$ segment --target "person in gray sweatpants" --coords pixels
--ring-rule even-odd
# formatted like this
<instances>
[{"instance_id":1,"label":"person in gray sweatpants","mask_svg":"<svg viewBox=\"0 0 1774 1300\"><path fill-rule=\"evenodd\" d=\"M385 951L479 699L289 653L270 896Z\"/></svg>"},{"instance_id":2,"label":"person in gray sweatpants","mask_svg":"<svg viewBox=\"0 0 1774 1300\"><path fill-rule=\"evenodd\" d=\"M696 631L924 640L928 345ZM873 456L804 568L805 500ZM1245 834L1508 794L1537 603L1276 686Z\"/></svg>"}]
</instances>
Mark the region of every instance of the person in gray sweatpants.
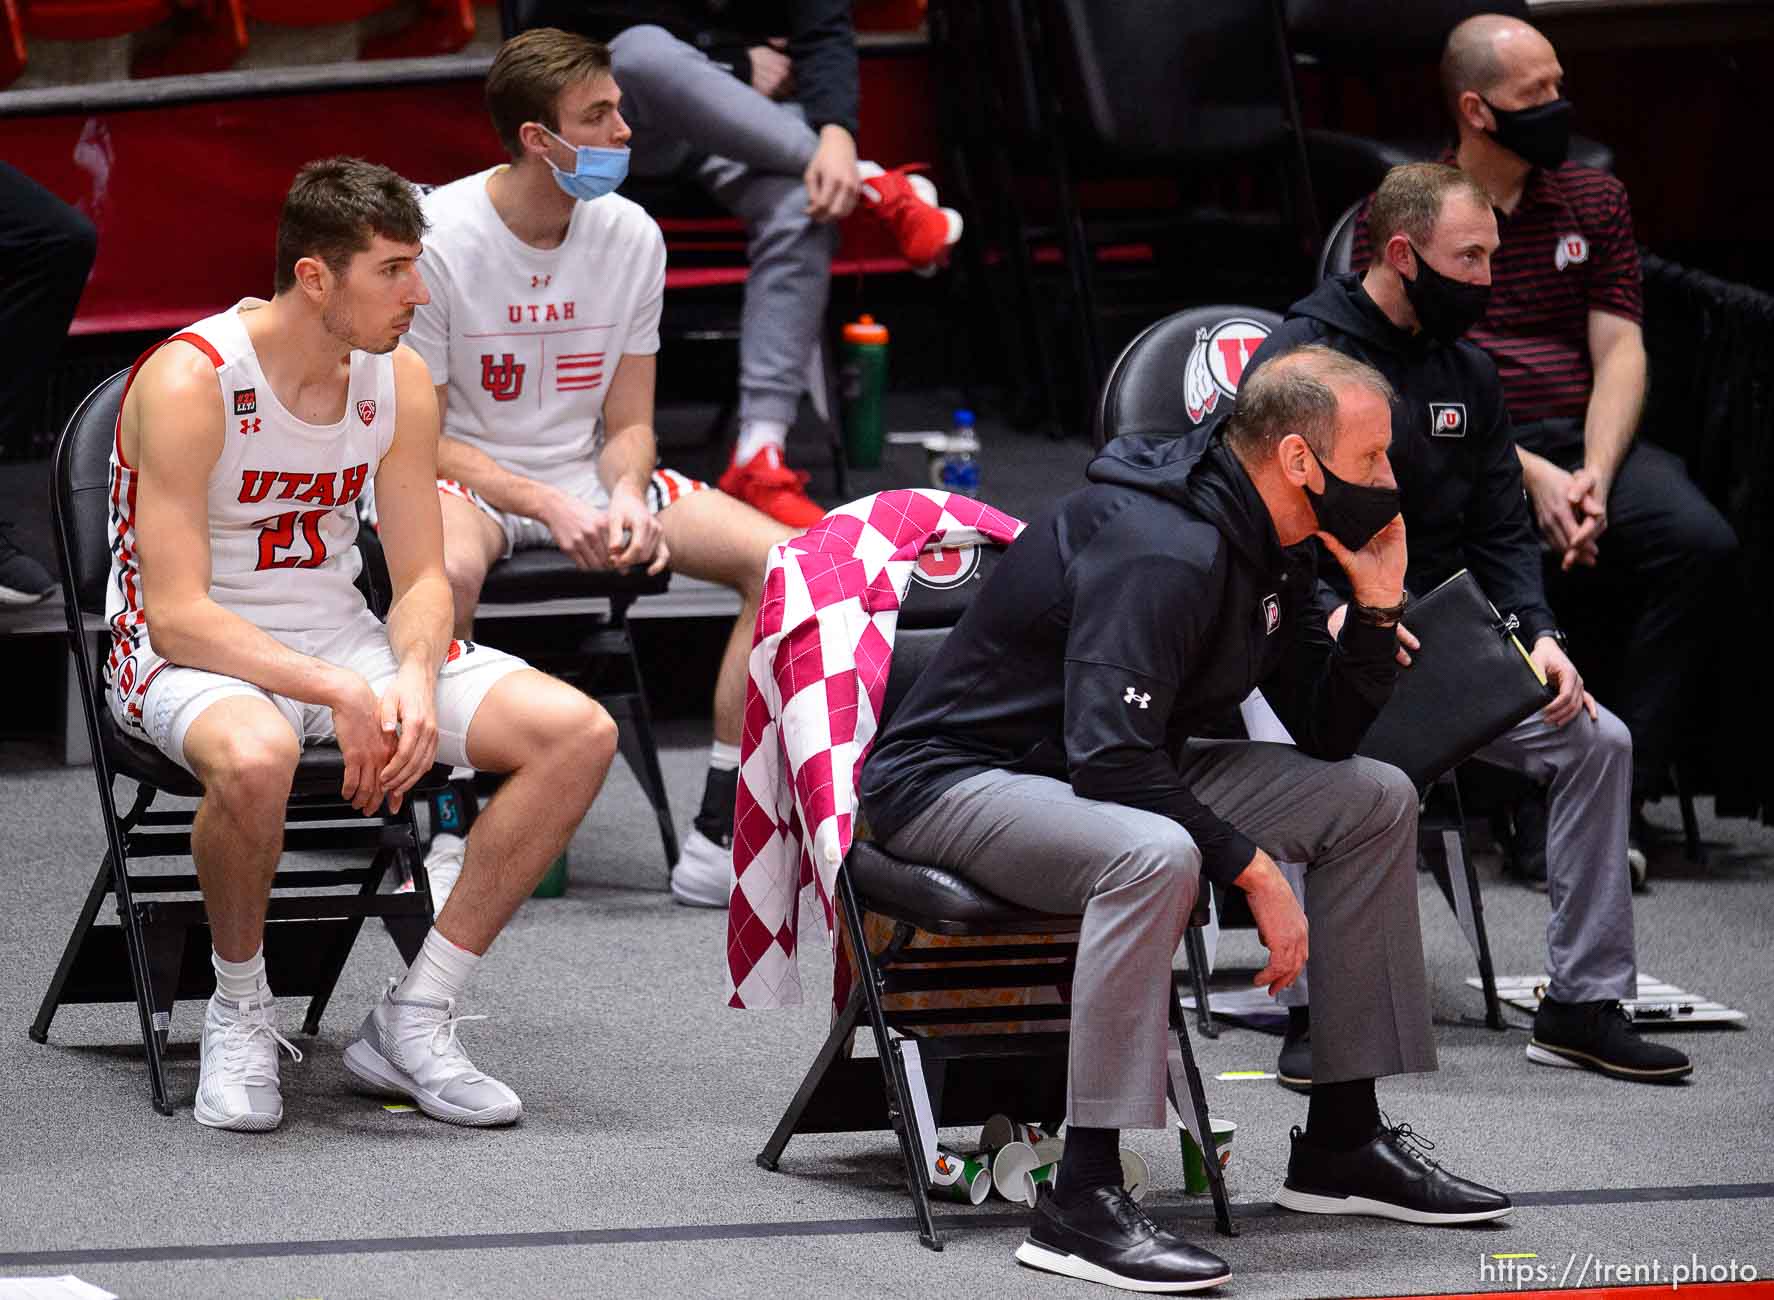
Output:
<instances>
[{"instance_id":1,"label":"person in gray sweatpants","mask_svg":"<svg viewBox=\"0 0 1774 1300\"><path fill-rule=\"evenodd\" d=\"M838 222L858 208L881 219L904 255L915 264L928 263L959 236L961 221L952 210L936 208L930 182L858 160L859 80L848 0L799 0L761 7L728 18L772 17L781 24L778 41L756 32L755 43L707 52L654 22L626 27L609 40L614 76L622 91L621 111L632 131L629 168L638 176L676 176L695 181L746 225L748 265L739 338L739 432L731 463L719 482L721 489L793 527L807 527L825 512L805 495L806 476L786 467L783 446L813 368L829 295L830 265L838 244Z\"/></svg>"},{"instance_id":2,"label":"person in gray sweatpants","mask_svg":"<svg viewBox=\"0 0 1774 1300\"><path fill-rule=\"evenodd\" d=\"M1127 1196L1117 1155L1120 1128L1164 1126L1172 959L1204 878L1245 893L1270 959L1256 981L1278 991L1311 963L1323 1006L1325 1055L1277 1202L1297 1212L1374 1215L1418 1223L1467 1223L1508 1214L1509 1198L1424 1160L1408 1125L1381 1124L1375 1079L1436 1068L1415 895L1416 791L1397 768L1352 755L1394 684L1407 545L1390 464L1390 386L1369 366L1311 346L1283 358L1239 392L1231 418L1181 437L1118 437L1087 468L1088 483L1030 521L885 725L858 783L863 813L876 838L896 856L948 867L1011 903L1082 917L1071 995L1066 1139L1057 1181L1016 1257L1029 1266L1139 1291L1185 1291L1216 1285L1230 1275L1223 1261L1152 1223ZM1296 737L1297 747L1201 737L1258 686ZM1327 629L1305 541L1317 536L1349 577L1353 595L1339 635ZM1275 859L1310 863L1304 915Z\"/></svg>"}]
</instances>

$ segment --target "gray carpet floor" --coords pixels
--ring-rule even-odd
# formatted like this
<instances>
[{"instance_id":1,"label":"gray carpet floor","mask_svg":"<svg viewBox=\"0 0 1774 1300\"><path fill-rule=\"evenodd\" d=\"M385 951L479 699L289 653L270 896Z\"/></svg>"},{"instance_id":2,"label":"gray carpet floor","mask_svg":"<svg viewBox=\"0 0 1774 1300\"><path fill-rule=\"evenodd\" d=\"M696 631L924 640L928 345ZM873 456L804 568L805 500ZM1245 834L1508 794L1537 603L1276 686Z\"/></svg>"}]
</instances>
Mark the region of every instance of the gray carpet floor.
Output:
<instances>
[{"instance_id":1,"label":"gray carpet floor","mask_svg":"<svg viewBox=\"0 0 1774 1300\"><path fill-rule=\"evenodd\" d=\"M775 1174L753 1162L823 1036L829 963L816 929L803 928L809 1006L782 1012L734 1012L720 1002L725 914L675 907L640 789L621 765L572 844L568 895L527 904L486 960L467 1009L490 1017L463 1032L475 1060L523 1094L524 1123L496 1133L449 1128L356 1092L339 1055L399 958L383 932L365 929L318 1035L282 1073L287 1119L276 1134L251 1136L206 1131L191 1120L201 1006L181 1003L172 1020L174 1118L152 1112L133 1007L70 1007L59 1014L46 1047L25 1036L103 846L89 771L53 766L39 745L0 749L0 1276L72 1273L126 1297L478 1297L1104 1295L1099 1289L1021 1270L1010 1259L1027 1217L1002 1203L942 1212L948 1247L939 1255L918 1247L890 1133L796 1138ZM1382 1106L1430 1137L1451 1168L1514 1193L1520 1208L1502 1224L1455 1231L1289 1215L1270 1205L1306 1104L1269 1081L1213 1082L1217 1072L1272 1068L1278 1039L1241 1027L1196 1043L1215 1112L1240 1124L1229 1175L1242 1235L1219 1240L1201 1201L1183 1196L1174 1134L1128 1134L1156 1171L1155 1211L1231 1260L1237 1299L1511 1290L1492 1255L1533 1255L1547 1285L1597 1280L1597 1267L1701 1265L1774 1272L1774 1056L1765 1034L1774 1010L1764 955L1774 926L1774 832L1739 821L1715 822L1701 801L1710 863L1687 865L1675 843L1654 853L1652 891L1636 900L1641 969L1747 1011L1747 1028L1673 1033L1699 1064L1690 1085L1654 1090L1526 1063L1523 1015L1501 1034L1482 1027L1470 953L1439 893L1422 877L1422 910L1442 1069L1382 1084ZM1022 511L1077 475L1083 444L1013 443L986 453L987 496ZM1546 899L1499 879L1495 861L1480 859L1497 965L1506 974L1541 970ZM681 822L699 798L707 728L680 723L664 729L666 777ZM1254 933L1232 932L1222 941L1220 981L1232 987L1262 963ZM921 456L907 448L856 491L915 477ZM931 427L941 406L906 411L899 427ZM301 1009L285 1001L280 1018L293 1034ZM1651 815L1673 826L1672 803Z\"/></svg>"}]
</instances>

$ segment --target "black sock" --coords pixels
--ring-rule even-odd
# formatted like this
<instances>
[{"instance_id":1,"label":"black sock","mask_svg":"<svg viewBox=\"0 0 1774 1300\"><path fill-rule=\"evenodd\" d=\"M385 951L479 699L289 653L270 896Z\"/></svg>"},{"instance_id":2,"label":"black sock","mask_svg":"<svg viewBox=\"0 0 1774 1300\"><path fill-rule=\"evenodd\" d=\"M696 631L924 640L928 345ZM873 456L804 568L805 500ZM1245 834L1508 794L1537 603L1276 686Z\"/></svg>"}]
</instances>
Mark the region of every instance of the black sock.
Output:
<instances>
[{"instance_id":1,"label":"black sock","mask_svg":"<svg viewBox=\"0 0 1774 1300\"><path fill-rule=\"evenodd\" d=\"M1288 1007L1288 1025L1284 1036L1289 1039L1297 1039L1308 1034L1310 1030L1310 1010L1309 1006Z\"/></svg>"},{"instance_id":2,"label":"black sock","mask_svg":"<svg viewBox=\"0 0 1774 1300\"><path fill-rule=\"evenodd\" d=\"M1056 1180L1055 1196L1063 1201L1069 1201L1100 1186L1120 1186L1123 1176L1119 1153L1119 1129L1081 1127L1068 1124L1064 1136L1064 1145Z\"/></svg>"},{"instance_id":3,"label":"black sock","mask_svg":"<svg viewBox=\"0 0 1774 1300\"><path fill-rule=\"evenodd\" d=\"M721 770L710 766L701 807L693 822L694 827L710 840L724 847L730 844L732 838L738 775L737 768Z\"/></svg>"},{"instance_id":4,"label":"black sock","mask_svg":"<svg viewBox=\"0 0 1774 1300\"><path fill-rule=\"evenodd\" d=\"M1360 1079L1328 1084L1315 1083L1310 1090L1308 1120L1305 1136L1313 1145L1339 1151L1353 1150L1369 1142L1378 1130L1379 1120L1374 1079Z\"/></svg>"}]
</instances>

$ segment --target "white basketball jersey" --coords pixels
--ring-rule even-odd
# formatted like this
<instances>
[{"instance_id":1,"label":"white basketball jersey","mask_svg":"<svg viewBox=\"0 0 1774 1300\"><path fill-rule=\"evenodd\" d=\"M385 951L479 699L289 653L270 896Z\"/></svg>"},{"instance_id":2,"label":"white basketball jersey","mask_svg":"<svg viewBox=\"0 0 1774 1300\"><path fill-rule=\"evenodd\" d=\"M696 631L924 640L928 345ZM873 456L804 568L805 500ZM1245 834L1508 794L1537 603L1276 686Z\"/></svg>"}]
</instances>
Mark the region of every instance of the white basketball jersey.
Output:
<instances>
[{"instance_id":1,"label":"white basketball jersey","mask_svg":"<svg viewBox=\"0 0 1774 1300\"><path fill-rule=\"evenodd\" d=\"M393 356L353 351L343 418L329 426L311 425L288 413L265 380L237 305L172 336L198 348L215 364L226 433L222 451L210 475L207 494L212 599L271 634L342 627L365 608L354 583L361 568L356 507L393 440L395 421ZM136 470L123 462L120 436L114 443L111 461L112 574L106 613L119 649L138 650L147 628L135 541Z\"/></svg>"}]
</instances>

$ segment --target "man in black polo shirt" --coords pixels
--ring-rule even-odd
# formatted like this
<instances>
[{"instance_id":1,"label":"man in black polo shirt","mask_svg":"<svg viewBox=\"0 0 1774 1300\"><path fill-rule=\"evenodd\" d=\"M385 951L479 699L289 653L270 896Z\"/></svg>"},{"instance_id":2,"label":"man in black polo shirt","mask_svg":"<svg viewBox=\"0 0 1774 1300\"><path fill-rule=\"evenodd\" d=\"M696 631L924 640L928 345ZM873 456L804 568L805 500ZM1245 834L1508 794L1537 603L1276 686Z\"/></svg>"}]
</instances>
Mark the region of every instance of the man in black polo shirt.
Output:
<instances>
[{"instance_id":1,"label":"man in black polo shirt","mask_svg":"<svg viewBox=\"0 0 1774 1300\"><path fill-rule=\"evenodd\" d=\"M1611 603L1630 611L1615 704L1633 736L1633 809L1662 793L1680 714L1683 686L1708 625L1701 612L1714 576L1737 545L1731 527L1684 474L1680 460L1662 448L1635 440L1647 388L1640 264L1627 193L1616 177L1566 160L1571 105L1561 97L1562 71L1551 43L1527 23L1499 15L1478 15L1453 29L1444 52L1441 77L1459 135L1453 161L1482 185L1497 213L1500 243L1492 261L1492 293L1486 314L1466 335L1495 359L1514 424L1523 477L1542 539L1556 562L1547 584L1555 605L1600 583ZM1518 836L1532 861L1544 814L1531 807ZM1371 245L1359 228L1353 266L1365 269Z\"/></svg>"},{"instance_id":2,"label":"man in black polo shirt","mask_svg":"<svg viewBox=\"0 0 1774 1300\"><path fill-rule=\"evenodd\" d=\"M1636 990L1634 935L1626 856L1632 741L1621 721L1593 700L1563 649L1544 595L1539 549L1527 507L1497 367L1483 351L1460 337L1486 306L1498 228L1485 192L1470 175L1446 163L1414 163L1391 170L1371 201L1366 223L1378 253L1364 275L1335 276L1295 306L1246 366L1244 384L1290 347L1321 343L1375 366L1397 389L1391 450L1411 545L1407 585L1419 595L1466 567L1501 611L1517 617L1534 662L1557 690L1554 701L1478 753L1485 760L1550 782L1548 982L1526 1055L1538 1064L1588 1068L1628 1081L1669 1082L1692 1070L1685 1055L1631 1033L1618 1004ZM1324 1025L1313 1026L1309 1077L1315 1079L1324 1044ZM1291 1008L1290 1041L1306 1026Z\"/></svg>"}]
</instances>

